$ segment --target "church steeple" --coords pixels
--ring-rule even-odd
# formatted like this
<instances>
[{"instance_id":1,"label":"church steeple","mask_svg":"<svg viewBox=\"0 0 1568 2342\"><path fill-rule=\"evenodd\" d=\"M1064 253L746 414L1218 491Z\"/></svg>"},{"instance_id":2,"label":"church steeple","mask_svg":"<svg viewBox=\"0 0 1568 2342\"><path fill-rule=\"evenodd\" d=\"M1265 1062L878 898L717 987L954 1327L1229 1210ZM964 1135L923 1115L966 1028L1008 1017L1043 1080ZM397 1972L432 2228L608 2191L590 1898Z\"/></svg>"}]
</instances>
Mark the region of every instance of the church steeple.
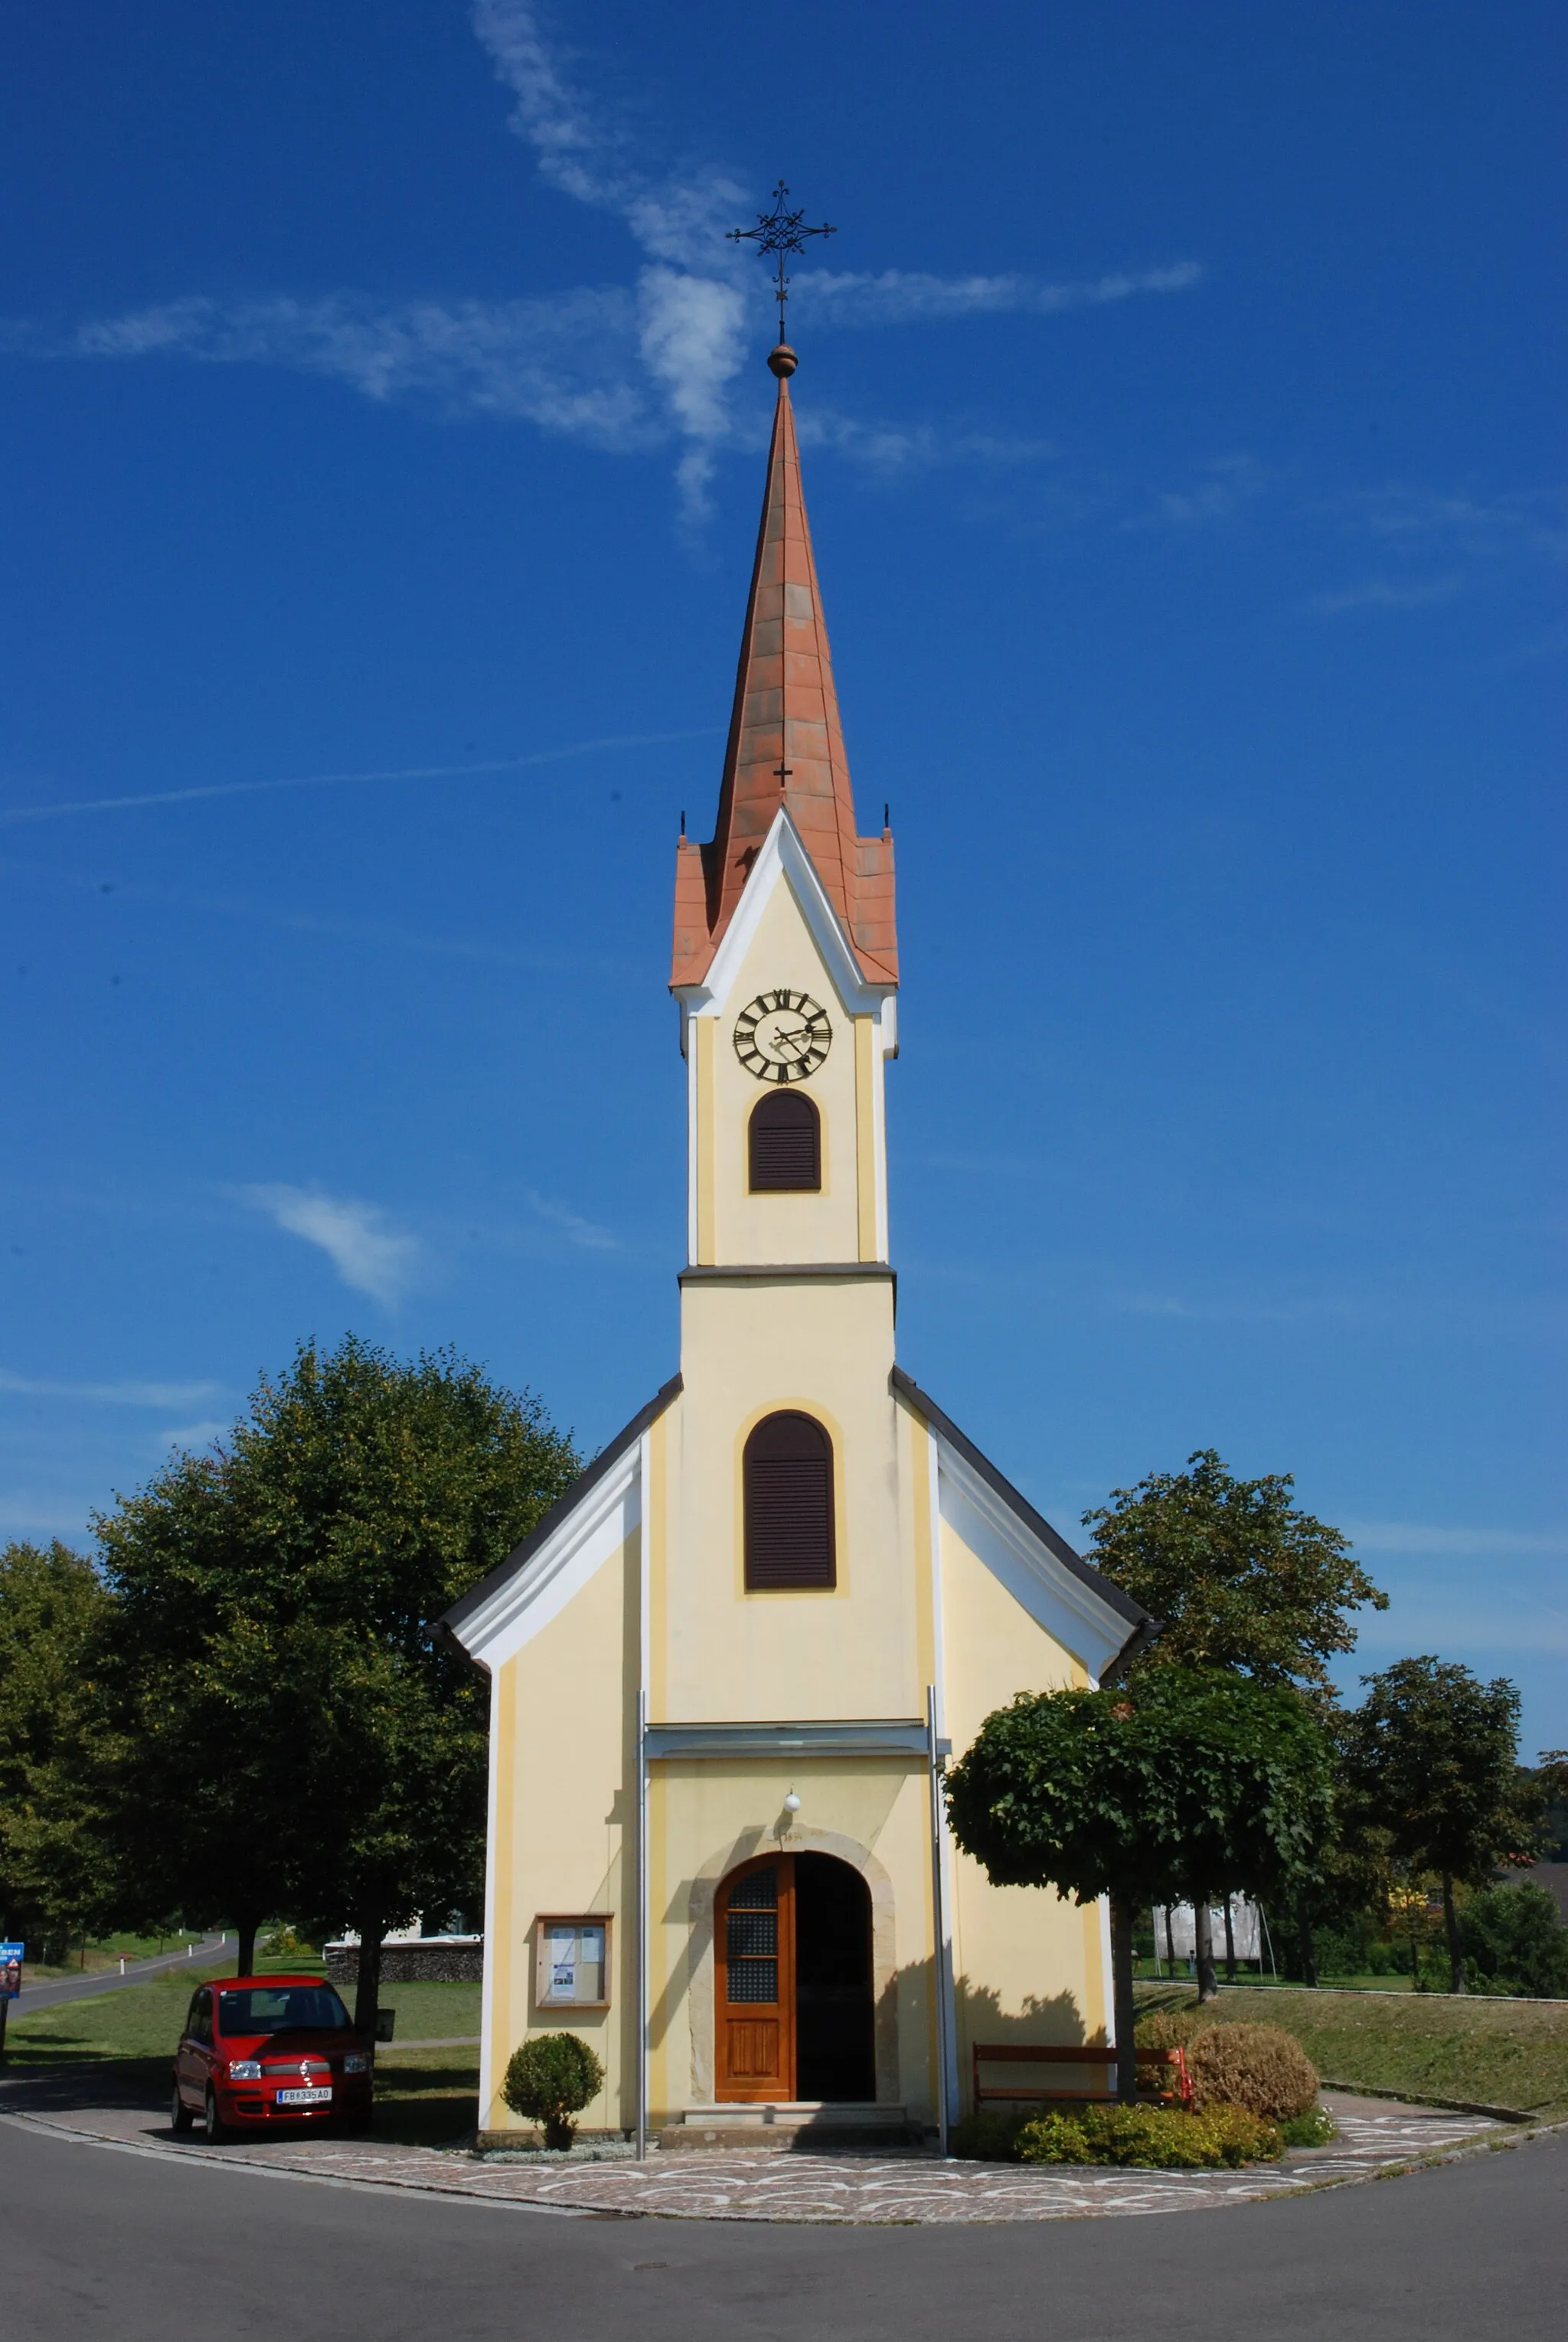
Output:
<instances>
[{"instance_id":1,"label":"church steeple","mask_svg":"<svg viewBox=\"0 0 1568 2342\"><path fill-rule=\"evenodd\" d=\"M781 807L786 810L846 933L864 981L877 986L897 984L892 836L859 836L802 485L798 447L788 384L797 360L783 342L768 356L778 390L761 523L743 639L714 837L707 846L682 838L677 856L672 986L701 984L744 891L754 861Z\"/></svg>"}]
</instances>

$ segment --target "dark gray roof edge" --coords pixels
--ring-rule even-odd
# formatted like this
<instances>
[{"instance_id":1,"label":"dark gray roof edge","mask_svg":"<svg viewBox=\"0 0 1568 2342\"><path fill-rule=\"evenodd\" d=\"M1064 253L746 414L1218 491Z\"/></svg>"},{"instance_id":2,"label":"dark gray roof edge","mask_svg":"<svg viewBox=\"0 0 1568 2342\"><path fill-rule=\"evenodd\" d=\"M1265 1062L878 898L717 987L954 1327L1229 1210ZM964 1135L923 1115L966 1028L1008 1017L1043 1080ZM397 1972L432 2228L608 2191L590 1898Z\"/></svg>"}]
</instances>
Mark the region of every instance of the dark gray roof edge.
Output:
<instances>
[{"instance_id":1,"label":"dark gray roof edge","mask_svg":"<svg viewBox=\"0 0 1568 2342\"><path fill-rule=\"evenodd\" d=\"M852 1263L806 1263L730 1264L690 1266L677 1273L677 1284L729 1281L797 1279L840 1279L852 1278L896 1282L897 1271L885 1263L855 1262Z\"/></svg>"},{"instance_id":2,"label":"dark gray roof edge","mask_svg":"<svg viewBox=\"0 0 1568 2342\"><path fill-rule=\"evenodd\" d=\"M526 1565L551 1535L682 1391L684 1379L677 1372L590 1463L558 1500L512 1552L434 1623L432 1633L466 1651L457 1630L499 1586Z\"/></svg>"},{"instance_id":3,"label":"dark gray roof edge","mask_svg":"<svg viewBox=\"0 0 1568 2342\"><path fill-rule=\"evenodd\" d=\"M977 1473L1071 1573L1134 1627L1134 1633L1102 1676L1103 1682L1126 1664L1138 1648L1159 1634L1161 1625L1122 1588L1083 1558L902 1368L895 1365L891 1372L894 1386L943 1434Z\"/></svg>"}]
</instances>

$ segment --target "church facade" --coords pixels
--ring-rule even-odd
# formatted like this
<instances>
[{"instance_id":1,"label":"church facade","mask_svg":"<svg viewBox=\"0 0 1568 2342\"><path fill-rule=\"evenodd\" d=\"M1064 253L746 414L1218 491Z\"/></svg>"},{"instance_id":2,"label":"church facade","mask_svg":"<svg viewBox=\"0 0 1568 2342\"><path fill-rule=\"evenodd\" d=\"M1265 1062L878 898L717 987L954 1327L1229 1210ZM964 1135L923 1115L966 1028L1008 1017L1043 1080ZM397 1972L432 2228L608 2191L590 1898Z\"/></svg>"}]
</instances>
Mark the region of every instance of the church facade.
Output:
<instances>
[{"instance_id":1,"label":"church facade","mask_svg":"<svg viewBox=\"0 0 1568 2342\"><path fill-rule=\"evenodd\" d=\"M508 2057L528 2035L570 2029L595 2047L607 2078L584 2129L734 2139L758 2127L842 2125L865 2133L941 2129L964 2109L971 2044L1110 2042L1112 2018L1107 1917L1037 1889L997 1888L947 1838L940 1779L945 1757L1015 1692L1104 1681L1143 1639L1145 1614L1074 1552L896 1363L883 1083L898 1038L893 838L858 834L805 509L789 387L794 355L782 345L768 360L779 385L764 507L714 841L677 847L673 970L688 1099L687 1263L680 1274L680 1368L520 1547L448 1614L442 1630L490 1676L492 1712L480 2125L491 2133L529 2127L500 2097Z\"/></svg>"}]
</instances>

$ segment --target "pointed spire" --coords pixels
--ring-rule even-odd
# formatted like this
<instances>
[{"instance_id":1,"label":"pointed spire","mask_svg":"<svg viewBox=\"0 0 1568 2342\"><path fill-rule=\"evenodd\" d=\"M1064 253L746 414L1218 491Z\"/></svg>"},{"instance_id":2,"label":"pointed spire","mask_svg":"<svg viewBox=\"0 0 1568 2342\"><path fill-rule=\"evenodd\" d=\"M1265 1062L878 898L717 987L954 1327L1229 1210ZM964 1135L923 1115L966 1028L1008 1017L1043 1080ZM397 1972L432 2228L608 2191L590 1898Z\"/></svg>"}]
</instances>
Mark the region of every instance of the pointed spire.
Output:
<instances>
[{"instance_id":1,"label":"pointed spire","mask_svg":"<svg viewBox=\"0 0 1568 2342\"><path fill-rule=\"evenodd\" d=\"M764 496L714 840L703 847L687 839L678 854L673 985L700 982L741 897L752 864L781 806L785 807L843 923L867 982L897 983L892 836L859 837L806 513L788 380L797 365L794 351L782 342L768 356L778 391Z\"/></svg>"}]
</instances>

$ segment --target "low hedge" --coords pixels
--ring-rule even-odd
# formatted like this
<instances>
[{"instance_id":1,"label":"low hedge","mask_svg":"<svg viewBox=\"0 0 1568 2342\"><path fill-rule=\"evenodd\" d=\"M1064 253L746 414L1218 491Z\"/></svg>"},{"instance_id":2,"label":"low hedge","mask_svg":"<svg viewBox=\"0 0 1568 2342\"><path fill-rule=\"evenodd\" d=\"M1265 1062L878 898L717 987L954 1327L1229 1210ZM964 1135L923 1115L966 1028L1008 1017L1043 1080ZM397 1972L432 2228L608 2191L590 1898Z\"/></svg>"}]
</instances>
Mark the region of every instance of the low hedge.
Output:
<instances>
[{"instance_id":1,"label":"low hedge","mask_svg":"<svg viewBox=\"0 0 1568 2342\"><path fill-rule=\"evenodd\" d=\"M1096 2106L1043 2116L1024 2125L1016 2137L1016 2157L1025 2163L1114 2166L1174 2169L1233 2168L1282 2157L1285 2143L1279 2127L1238 2107L1215 2105L1201 2114L1160 2107Z\"/></svg>"}]
</instances>

